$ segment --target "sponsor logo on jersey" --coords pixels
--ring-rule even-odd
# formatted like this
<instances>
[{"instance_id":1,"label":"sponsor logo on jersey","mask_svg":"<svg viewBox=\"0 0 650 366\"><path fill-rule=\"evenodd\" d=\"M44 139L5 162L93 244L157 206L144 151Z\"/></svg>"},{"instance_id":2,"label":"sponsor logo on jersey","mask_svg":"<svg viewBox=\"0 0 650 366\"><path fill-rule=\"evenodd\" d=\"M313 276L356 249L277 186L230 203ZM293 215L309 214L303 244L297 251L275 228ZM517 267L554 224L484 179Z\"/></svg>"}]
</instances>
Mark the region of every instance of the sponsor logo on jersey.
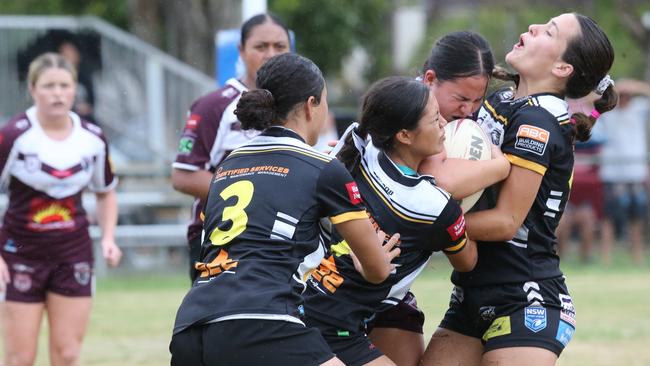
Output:
<instances>
[{"instance_id":1,"label":"sponsor logo on jersey","mask_svg":"<svg viewBox=\"0 0 650 366\"><path fill-rule=\"evenodd\" d=\"M347 190L350 202L355 205L361 203L362 201L361 195L357 185L356 182L351 182L346 184L345 183L346 190Z\"/></svg>"},{"instance_id":2,"label":"sponsor logo on jersey","mask_svg":"<svg viewBox=\"0 0 650 366\"><path fill-rule=\"evenodd\" d=\"M520 126L517 132L515 146L517 149L531 152L539 155L543 155L550 137L550 133L546 130L530 125L525 124Z\"/></svg>"},{"instance_id":3,"label":"sponsor logo on jersey","mask_svg":"<svg viewBox=\"0 0 650 366\"><path fill-rule=\"evenodd\" d=\"M464 216L461 212L461 214L454 223L447 228L447 231L453 241L457 240L464 235L465 231L465 221Z\"/></svg>"},{"instance_id":4,"label":"sponsor logo on jersey","mask_svg":"<svg viewBox=\"0 0 650 366\"><path fill-rule=\"evenodd\" d=\"M185 128L185 129L192 130L196 130L198 127L202 117L199 115L194 114L190 114L186 121Z\"/></svg>"},{"instance_id":5,"label":"sponsor logo on jersey","mask_svg":"<svg viewBox=\"0 0 650 366\"><path fill-rule=\"evenodd\" d=\"M75 226L74 217L74 200L69 198L64 200L54 201L39 199L32 200L29 216L29 222L27 226L30 230L41 231L63 229L70 229Z\"/></svg>"},{"instance_id":6,"label":"sponsor logo on jersey","mask_svg":"<svg viewBox=\"0 0 650 366\"><path fill-rule=\"evenodd\" d=\"M315 281L318 288L320 283L325 289L331 293L335 293L344 281L344 278L339 274L334 257L332 255L327 258L322 259L318 268L313 271L311 278L313 284Z\"/></svg>"},{"instance_id":7,"label":"sponsor logo on jersey","mask_svg":"<svg viewBox=\"0 0 650 366\"><path fill-rule=\"evenodd\" d=\"M195 263L195 269L200 273L199 276L200 278L204 278L218 275L222 273L235 273L235 270L238 265L238 260L234 260L230 258L228 253L225 249L221 249L216 257L212 261L208 263L200 262Z\"/></svg>"},{"instance_id":8,"label":"sponsor logo on jersey","mask_svg":"<svg viewBox=\"0 0 650 366\"><path fill-rule=\"evenodd\" d=\"M496 318L491 324L487 331L483 334L482 338L485 342L492 338L509 334L511 333L511 325L510 316L501 316L503 317Z\"/></svg>"},{"instance_id":9,"label":"sponsor logo on jersey","mask_svg":"<svg viewBox=\"0 0 650 366\"><path fill-rule=\"evenodd\" d=\"M547 324L547 318L546 309L540 306L529 306L524 309L524 323L527 328L534 332L538 332L546 328Z\"/></svg>"},{"instance_id":10,"label":"sponsor logo on jersey","mask_svg":"<svg viewBox=\"0 0 650 366\"><path fill-rule=\"evenodd\" d=\"M82 286L87 286L90 281L91 276L92 272L89 263L85 262L82 262L73 264L74 276L75 280Z\"/></svg>"},{"instance_id":11,"label":"sponsor logo on jersey","mask_svg":"<svg viewBox=\"0 0 650 366\"><path fill-rule=\"evenodd\" d=\"M195 139L192 137L182 137L180 140L179 144L178 151L180 154L187 154L191 152L193 148L193 146Z\"/></svg>"},{"instance_id":12,"label":"sponsor logo on jersey","mask_svg":"<svg viewBox=\"0 0 650 366\"><path fill-rule=\"evenodd\" d=\"M17 247L15 243L12 239L7 239L7 240L4 246L3 247L4 251L12 253L17 253L18 248Z\"/></svg>"},{"instance_id":13,"label":"sponsor logo on jersey","mask_svg":"<svg viewBox=\"0 0 650 366\"><path fill-rule=\"evenodd\" d=\"M567 345L571 340L575 332L575 328L567 322L560 320L558 326L558 330L556 335L556 339L560 342L566 347Z\"/></svg>"}]
</instances>

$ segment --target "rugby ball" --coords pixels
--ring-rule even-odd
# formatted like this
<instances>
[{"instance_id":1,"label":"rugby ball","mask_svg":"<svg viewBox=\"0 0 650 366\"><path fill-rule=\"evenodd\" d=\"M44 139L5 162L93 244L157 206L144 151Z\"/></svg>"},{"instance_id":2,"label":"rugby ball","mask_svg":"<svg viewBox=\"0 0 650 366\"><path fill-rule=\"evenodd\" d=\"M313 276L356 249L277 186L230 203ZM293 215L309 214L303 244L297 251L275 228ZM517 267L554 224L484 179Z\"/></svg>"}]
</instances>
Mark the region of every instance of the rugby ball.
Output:
<instances>
[{"instance_id":1,"label":"rugby ball","mask_svg":"<svg viewBox=\"0 0 650 366\"><path fill-rule=\"evenodd\" d=\"M448 158L457 158L471 160L487 160L491 159L491 141L478 124L474 121L470 119L460 119L449 122L445 127L445 139L444 144L446 152ZM464 212L466 212L473 207L480 197L483 191L483 189L459 201L460 205Z\"/></svg>"}]
</instances>

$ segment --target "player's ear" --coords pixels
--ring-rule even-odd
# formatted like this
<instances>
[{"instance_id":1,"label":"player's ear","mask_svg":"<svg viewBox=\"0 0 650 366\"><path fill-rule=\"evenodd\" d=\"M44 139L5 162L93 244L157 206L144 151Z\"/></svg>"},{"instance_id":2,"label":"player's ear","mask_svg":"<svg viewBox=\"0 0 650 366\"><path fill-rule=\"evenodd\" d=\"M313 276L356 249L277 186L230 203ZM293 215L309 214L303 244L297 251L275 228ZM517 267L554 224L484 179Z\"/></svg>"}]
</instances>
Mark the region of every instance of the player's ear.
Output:
<instances>
[{"instance_id":1,"label":"player's ear","mask_svg":"<svg viewBox=\"0 0 650 366\"><path fill-rule=\"evenodd\" d=\"M395 136L396 141L400 142L402 144L406 145L410 145L412 142L412 135L410 131L405 129L402 129L396 133Z\"/></svg>"},{"instance_id":2,"label":"player's ear","mask_svg":"<svg viewBox=\"0 0 650 366\"><path fill-rule=\"evenodd\" d=\"M431 69L427 70L426 70L423 76L423 81L427 86L431 86L437 79L437 76L435 71Z\"/></svg>"},{"instance_id":3,"label":"player's ear","mask_svg":"<svg viewBox=\"0 0 650 366\"><path fill-rule=\"evenodd\" d=\"M559 78L567 78L572 75L573 70L573 66L570 64L565 62L559 61L554 64L552 71L553 75L554 75Z\"/></svg>"},{"instance_id":4,"label":"player's ear","mask_svg":"<svg viewBox=\"0 0 650 366\"><path fill-rule=\"evenodd\" d=\"M306 102L304 104L304 110L306 119L309 121L313 118L314 109L317 105L316 100L314 96L310 96Z\"/></svg>"}]
</instances>

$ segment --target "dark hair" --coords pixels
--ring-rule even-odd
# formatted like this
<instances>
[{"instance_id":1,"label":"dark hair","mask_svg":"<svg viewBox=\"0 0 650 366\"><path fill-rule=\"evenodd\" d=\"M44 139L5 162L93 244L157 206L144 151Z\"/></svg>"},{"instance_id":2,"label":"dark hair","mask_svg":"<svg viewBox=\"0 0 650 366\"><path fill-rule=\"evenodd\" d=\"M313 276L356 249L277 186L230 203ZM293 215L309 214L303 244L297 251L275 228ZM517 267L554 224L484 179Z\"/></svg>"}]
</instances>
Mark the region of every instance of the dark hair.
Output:
<instances>
[{"instance_id":1,"label":"dark hair","mask_svg":"<svg viewBox=\"0 0 650 366\"><path fill-rule=\"evenodd\" d=\"M271 22L279 26L285 30L288 39L290 39L289 30L285 23L281 19L275 15L270 13L261 13L250 18L242 24L240 33L241 33L240 43L242 47L243 47L250 36L250 34L255 27L259 25L263 24L267 22Z\"/></svg>"},{"instance_id":2,"label":"dark hair","mask_svg":"<svg viewBox=\"0 0 650 366\"><path fill-rule=\"evenodd\" d=\"M562 58L574 67L573 73L567 81L566 96L572 98L579 98L587 95L596 88L601 80L606 76L614 61L614 50L607 36L594 20L586 16L574 13L580 25L581 35L574 38L569 42ZM587 116L581 112L575 113L570 117L575 121L575 128L576 138L580 141L587 141L590 137L592 128L596 121L594 117ZM604 91L599 99L594 102L595 109L600 113L604 113L614 108L618 102L618 95L611 83Z\"/></svg>"},{"instance_id":3,"label":"dark hair","mask_svg":"<svg viewBox=\"0 0 650 366\"><path fill-rule=\"evenodd\" d=\"M412 78L394 76L381 79L373 84L364 96L361 115L359 121L358 135L365 139L369 134L375 146L386 151L392 150L396 133L403 129L410 130L417 128L418 123L425 111L429 99L430 89L424 84ZM360 156L358 151L354 146L351 134L346 137L345 145L338 155L339 160L345 164L348 170L352 172L357 168Z\"/></svg>"},{"instance_id":4,"label":"dark hair","mask_svg":"<svg viewBox=\"0 0 650 366\"><path fill-rule=\"evenodd\" d=\"M573 66L573 72L568 79L564 92L566 97L577 99L585 96L595 90L601 80L607 75L614 61L614 50L607 36L594 20L581 14L572 13L576 18L580 26L581 34L574 37L568 43L562 59ZM580 141L587 141L591 135L591 130L596 121L594 117L579 112L571 114L571 118L574 123L574 138ZM594 102L595 109L600 113L604 113L614 108L618 102L618 95L611 83L604 91L599 99ZM510 73L498 67L492 75L496 78L513 81L518 85L519 81L519 75Z\"/></svg>"},{"instance_id":5,"label":"dark hair","mask_svg":"<svg viewBox=\"0 0 650 366\"><path fill-rule=\"evenodd\" d=\"M458 78L476 76L485 76L490 79L495 63L494 58L487 40L477 33L464 31L447 34L437 41L423 67L422 73L424 74L427 70L433 70L436 74L436 78L442 81L453 80Z\"/></svg>"},{"instance_id":6,"label":"dark hair","mask_svg":"<svg viewBox=\"0 0 650 366\"><path fill-rule=\"evenodd\" d=\"M311 60L296 54L286 53L270 58L257 72L256 84L258 89L244 92L238 103L234 112L244 129L251 129L262 130L270 126L282 124L289 113L299 104L306 102L312 95L319 104L325 82L320 70Z\"/></svg>"}]
</instances>

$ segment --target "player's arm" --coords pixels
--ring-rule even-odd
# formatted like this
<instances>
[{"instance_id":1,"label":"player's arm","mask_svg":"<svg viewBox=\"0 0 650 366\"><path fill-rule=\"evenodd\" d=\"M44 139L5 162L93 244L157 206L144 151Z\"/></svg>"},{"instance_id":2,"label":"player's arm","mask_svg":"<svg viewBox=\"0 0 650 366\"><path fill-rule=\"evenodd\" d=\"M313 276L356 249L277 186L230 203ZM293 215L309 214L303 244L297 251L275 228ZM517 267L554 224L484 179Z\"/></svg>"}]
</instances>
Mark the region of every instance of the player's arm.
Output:
<instances>
[{"instance_id":1,"label":"player's arm","mask_svg":"<svg viewBox=\"0 0 650 366\"><path fill-rule=\"evenodd\" d=\"M102 249L102 253L108 264L113 267L118 265L123 254L115 242L115 230L117 223L117 214L118 210L117 205L117 201L115 189L111 189L107 191L96 193L97 203L97 215L98 223L102 231L101 245Z\"/></svg>"},{"instance_id":2,"label":"player's arm","mask_svg":"<svg viewBox=\"0 0 650 366\"><path fill-rule=\"evenodd\" d=\"M444 254L446 255L448 260L455 270L461 272L468 272L472 270L475 266L478 260L478 256L476 242L466 237L465 236L464 242L459 245L463 246L458 250L454 251L450 250L443 250Z\"/></svg>"},{"instance_id":3,"label":"player's arm","mask_svg":"<svg viewBox=\"0 0 650 366\"><path fill-rule=\"evenodd\" d=\"M532 206L542 181L543 175L538 172L515 165L511 165L510 174L503 184L495 208L466 214L466 221L468 236L475 240L488 241L505 241L513 238L518 228L520 228Z\"/></svg>"},{"instance_id":4,"label":"player's arm","mask_svg":"<svg viewBox=\"0 0 650 366\"><path fill-rule=\"evenodd\" d=\"M171 175L172 185L174 189L183 193L206 200L213 174L209 171L200 169L195 171L173 168Z\"/></svg>"},{"instance_id":5,"label":"player's arm","mask_svg":"<svg viewBox=\"0 0 650 366\"><path fill-rule=\"evenodd\" d=\"M336 229L348 244L362 267L361 273L368 282L376 284L383 282L389 275L394 266L390 262L399 255L400 251L396 246L400 236L396 234L382 247L383 241L379 239L370 221L367 217L363 218L341 222L335 225Z\"/></svg>"},{"instance_id":6,"label":"player's arm","mask_svg":"<svg viewBox=\"0 0 650 366\"><path fill-rule=\"evenodd\" d=\"M444 189L452 195L452 197L458 200L469 196L506 178L510 170L510 164L498 147L492 144L492 159L488 160L477 161L453 158L447 158L445 152L428 157L421 164L418 170L421 174L426 174L434 176L436 180L436 184Z\"/></svg>"}]
</instances>

